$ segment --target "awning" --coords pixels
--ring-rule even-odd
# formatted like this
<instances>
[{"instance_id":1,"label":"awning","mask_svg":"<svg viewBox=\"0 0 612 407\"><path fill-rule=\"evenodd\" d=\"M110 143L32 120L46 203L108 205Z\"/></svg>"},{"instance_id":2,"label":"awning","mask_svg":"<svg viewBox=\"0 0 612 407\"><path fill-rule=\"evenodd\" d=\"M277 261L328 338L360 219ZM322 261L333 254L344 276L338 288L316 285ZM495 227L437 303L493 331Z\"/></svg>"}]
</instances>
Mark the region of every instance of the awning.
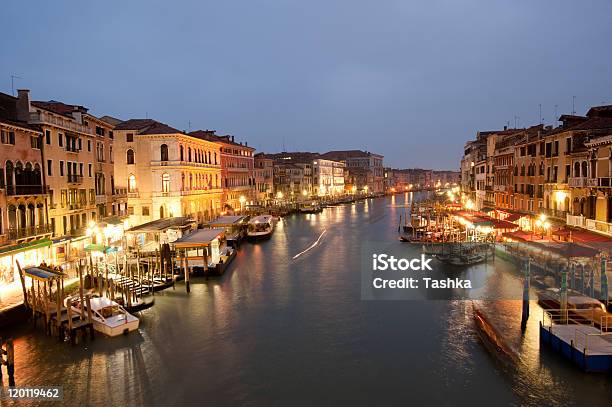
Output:
<instances>
[{"instance_id":1,"label":"awning","mask_svg":"<svg viewBox=\"0 0 612 407\"><path fill-rule=\"evenodd\" d=\"M179 239L173 242L174 246L177 248L192 248L208 246L214 240L223 237L225 233L224 229L201 229L185 235Z\"/></svg>"},{"instance_id":2,"label":"awning","mask_svg":"<svg viewBox=\"0 0 612 407\"><path fill-rule=\"evenodd\" d=\"M232 216L228 215L229 216L222 216L214 220L209 222L208 225L213 226L223 226L236 225L241 223L245 221L247 217L236 215Z\"/></svg>"},{"instance_id":3,"label":"awning","mask_svg":"<svg viewBox=\"0 0 612 407\"><path fill-rule=\"evenodd\" d=\"M115 247L111 247L99 244L90 244L84 247L85 251L90 252L96 252L107 253L116 252L118 249Z\"/></svg>"},{"instance_id":4,"label":"awning","mask_svg":"<svg viewBox=\"0 0 612 407\"><path fill-rule=\"evenodd\" d=\"M52 280L64 277L64 274L56 271L51 270L47 268L35 267L29 267L24 270L26 276L38 280L45 281Z\"/></svg>"},{"instance_id":5,"label":"awning","mask_svg":"<svg viewBox=\"0 0 612 407\"><path fill-rule=\"evenodd\" d=\"M170 229L178 229L189 228L193 225L195 225L196 221L190 218L184 217L173 217L171 218L164 218L136 226L129 229L124 232L129 233L161 232Z\"/></svg>"},{"instance_id":6,"label":"awning","mask_svg":"<svg viewBox=\"0 0 612 407\"><path fill-rule=\"evenodd\" d=\"M4 247L0 248L0 255L17 253L34 249L50 246L52 242L49 238L45 238L37 240Z\"/></svg>"},{"instance_id":7,"label":"awning","mask_svg":"<svg viewBox=\"0 0 612 407\"><path fill-rule=\"evenodd\" d=\"M487 213L494 211L495 209L491 207L483 207L481 211Z\"/></svg>"}]
</instances>

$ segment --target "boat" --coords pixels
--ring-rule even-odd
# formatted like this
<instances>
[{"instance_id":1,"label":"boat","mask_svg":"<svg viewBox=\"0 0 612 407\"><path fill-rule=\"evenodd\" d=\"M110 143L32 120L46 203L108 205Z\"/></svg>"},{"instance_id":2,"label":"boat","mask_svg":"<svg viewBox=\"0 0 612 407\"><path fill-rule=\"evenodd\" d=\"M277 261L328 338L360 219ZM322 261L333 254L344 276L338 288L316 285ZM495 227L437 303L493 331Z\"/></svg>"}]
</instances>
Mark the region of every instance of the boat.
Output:
<instances>
[{"instance_id":1,"label":"boat","mask_svg":"<svg viewBox=\"0 0 612 407\"><path fill-rule=\"evenodd\" d=\"M249 220L247 230L247 237L252 240L266 239L271 237L274 230L274 218L270 215L261 215L252 218Z\"/></svg>"},{"instance_id":2,"label":"boat","mask_svg":"<svg viewBox=\"0 0 612 407\"><path fill-rule=\"evenodd\" d=\"M138 329L139 323L139 319L128 312L120 305L116 302L106 297L92 297L89 301L93 322L94 329L110 337L122 335ZM73 311L77 313L81 313L81 306L79 298L70 298L66 299L69 301ZM84 305L83 310L87 313L87 305Z\"/></svg>"},{"instance_id":3,"label":"boat","mask_svg":"<svg viewBox=\"0 0 612 407\"><path fill-rule=\"evenodd\" d=\"M434 251L433 247L428 251L433 257L442 262L453 266L464 267L486 262L489 258L490 247L486 244L476 243L444 243L437 246L441 249ZM448 251L444 250L448 246Z\"/></svg>"},{"instance_id":4,"label":"boat","mask_svg":"<svg viewBox=\"0 0 612 407\"><path fill-rule=\"evenodd\" d=\"M457 266L461 267L468 266L481 263L487 260L486 256L479 254L462 254L464 255L456 254L458 255L450 254L441 254L433 256L440 261L453 266Z\"/></svg>"},{"instance_id":5,"label":"boat","mask_svg":"<svg viewBox=\"0 0 612 407\"><path fill-rule=\"evenodd\" d=\"M519 362L520 358L518 353L508 345L504 341L502 336L488 320L484 313L477 308L473 306L473 318L475 325L477 334L483 344L491 354L497 358L501 362L506 365L511 366L515 365Z\"/></svg>"},{"instance_id":6,"label":"boat","mask_svg":"<svg viewBox=\"0 0 612 407\"><path fill-rule=\"evenodd\" d=\"M311 203L306 203L301 206L300 208L300 212L309 214L318 213L322 211L321 207L318 203L314 202L309 202Z\"/></svg>"},{"instance_id":7,"label":"boat","mask_svg":"<svg viewBox=\"0 0 612 407\"><path fill-rule=\"evenodd\" d=\"M574 290L568 289L566 302L567 312L567 317L571 322L585 324L592 324L597 327L601 326L607 328L612 317L612 314L607 312L605 305L600 301L582 294ZM558 288L549 288L542 291L538 292L538 304L543 308L547 310L553 311L553 315L557 318L561 317L561 290Z\"/></svg>"}]
</instances>

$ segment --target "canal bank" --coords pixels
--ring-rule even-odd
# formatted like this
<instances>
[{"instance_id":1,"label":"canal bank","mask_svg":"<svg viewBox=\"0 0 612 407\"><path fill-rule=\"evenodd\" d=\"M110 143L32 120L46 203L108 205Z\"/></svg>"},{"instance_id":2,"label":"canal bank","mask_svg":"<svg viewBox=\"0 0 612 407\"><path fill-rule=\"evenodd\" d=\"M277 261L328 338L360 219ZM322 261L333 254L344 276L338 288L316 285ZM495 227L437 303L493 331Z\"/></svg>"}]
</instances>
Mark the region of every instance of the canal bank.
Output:
<instances>
[{"instance_id":1,"label":"canal bank","mask_svg":"<svg viewBox=\"0 0 612 407\"><path fill-rule=\"evenodd\" d=\"M327 208L318 214L290 216L279 223L271 239L257 244L245 243L225 275L218 279L192 278L190 295L186 293L181 283L156 295L156 306L141 313L140 333L112 339L100 338L84 346L69 347L25 325L9 332L16 338L16 382L22 385L63 385L65 401L86 403L171 405L187 402L311 405L317 403L349 403L361 405L376 403L456 404L487 405L492 404L605 405L607 377L582 373L552 353L539 350L537 311L533 310L524 335L520 334L520 300L479 301L501 330L515 333L512 346L520 347L523 363L512 372L504 368L483 348L472 328L471 301L453 300L389 301L362 301L360 274L362 252L368 240L384 241L403 249L396 232L398 216L389 197ZM521 274L513 272L510 263L496 262L494 267L481 265L465 270L465 275L486 277L484 289L504 299L504 290L522 286ZM399 205L404 196L396 196Z\"/></svg>"}]
</instances>

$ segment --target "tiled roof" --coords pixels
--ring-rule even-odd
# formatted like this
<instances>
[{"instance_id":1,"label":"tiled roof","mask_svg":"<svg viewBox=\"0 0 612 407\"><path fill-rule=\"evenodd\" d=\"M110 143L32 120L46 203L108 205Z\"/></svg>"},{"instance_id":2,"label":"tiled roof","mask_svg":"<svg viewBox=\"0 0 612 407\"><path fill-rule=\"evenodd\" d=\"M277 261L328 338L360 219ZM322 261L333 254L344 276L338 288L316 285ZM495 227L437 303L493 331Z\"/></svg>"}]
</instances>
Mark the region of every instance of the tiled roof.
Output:
<instances>
[{"instance_id":1,"label":"tiled roof","mask_svg":"<svg viewBox=\"0 0 612 407\"><path fill-rule=\"evenodd\" d=\"M141 130L147 127L152 125L155 121L151 119L130 119L120 123L116 125L115 130Z\"/></svg>"},{"instance_id":2,"label":"tiled roof","mask_svg":"<svg viewBox=\"0 0 612 407\"><path fill-rule=\"evenodd\" d=\"M576 125L570 128L575 131L582 130L589 130L608 129L612 129L612 117L594 117Z\"/></svg>"},{"instance_id":3,"label":"tiled roof","mask_svg":"<svg viewBox=\"0 0 612 407\"><path fill-rule=\"evenodd\" d=\"M249 146L245 143L241 143L233 141L233 136L227 135L222 136L216 135L214 130L198 130L188 133L190 136L213 142L226 144L233 145L249 149L254 151L255 149Z\"/></svg>"},{"instance_id":4,"label":"tiled roof","mask_svg":"<svg viewBox=\"0 0 612 407\"><path fill-rule=\"evenodd\" d=\"M369 157L374 154L366 151L358 150L334 150L320 155L320 158L324 159L335 160L341 160L349 158L365 157Z\"/></svg>"},{"instance_id":5,"label":"tiled roof","mask_svg":"<svg viewBox=\"0 0 612 407\"><path fill-rule=\"evenodd\" d=\"M83 113L87 113L88 109L80 105L72 105L66 104L62 102L52 100L47 102L43 101L32 101L30 105L50 111L54 113L70 117L72 117L71 112L77 111Z\"/></svg>"},{"instance_id":6,"label":"tiled roof","mask_svg":"<svg viewBox=\"0 0 612 407\"><path fill-rule=\"evenodd\" d=\"M147 135L156 134L173 134L182 133L181 131L165 124L151 119L131 119L120 123L116 125L115 130L131 130L138 131L139 134Z\"/></svg>"},{"instance_id":7,"label":"tiled roof","mask_svg":"<svg viewBox=\"0 0 612 407\"><path fill-rule=\"evenodd\" d=\"M587 113L588 118L599 117L612 117L612 105L604 105L602 106L597 106L591 107Z\"/></svg>"},{"instance_id":8,"label":"tiled roof","mask_svg":"<svg viewBox=\"0 0 612 407\"><path fill-rule=\"evenodd\" d=\"M146 128L139 133L144 135L151 134L171 134L182 133L181 131L174 128L163 123L158 122L154 122L152 125Z\"/></svg>"},{"instance_id":9,"label":"tiled roof","mask_svg":"<svg viewBox=\"0 0 612 407\"><path fill-rule=\"evenodd\" d=\"M119 124L124 121L108 115L106 115L99 118L99 119L105 122L114 126L118 125Z\"/></svg>"}]
</instances>

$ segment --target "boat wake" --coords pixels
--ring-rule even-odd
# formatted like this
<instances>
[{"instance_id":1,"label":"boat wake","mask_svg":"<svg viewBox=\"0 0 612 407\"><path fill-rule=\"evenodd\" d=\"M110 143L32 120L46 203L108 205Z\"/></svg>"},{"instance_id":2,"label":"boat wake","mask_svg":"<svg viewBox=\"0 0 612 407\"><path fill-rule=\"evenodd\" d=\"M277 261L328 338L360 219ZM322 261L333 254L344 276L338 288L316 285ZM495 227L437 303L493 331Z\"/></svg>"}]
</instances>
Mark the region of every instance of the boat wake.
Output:
<instances>
[{"instance_id":1,"label":"boat wake","mask_svg":"<svg viewBox=\"0 0 612 407\"><path fill-rule=\"evenodd\" d=\"M324 229L316 241L307 248L301 252L295 255L292 259L296 259L302 255L306 253L317 246L324 235L327 231L327 229Z\"/></svg>"}]
</instances>

